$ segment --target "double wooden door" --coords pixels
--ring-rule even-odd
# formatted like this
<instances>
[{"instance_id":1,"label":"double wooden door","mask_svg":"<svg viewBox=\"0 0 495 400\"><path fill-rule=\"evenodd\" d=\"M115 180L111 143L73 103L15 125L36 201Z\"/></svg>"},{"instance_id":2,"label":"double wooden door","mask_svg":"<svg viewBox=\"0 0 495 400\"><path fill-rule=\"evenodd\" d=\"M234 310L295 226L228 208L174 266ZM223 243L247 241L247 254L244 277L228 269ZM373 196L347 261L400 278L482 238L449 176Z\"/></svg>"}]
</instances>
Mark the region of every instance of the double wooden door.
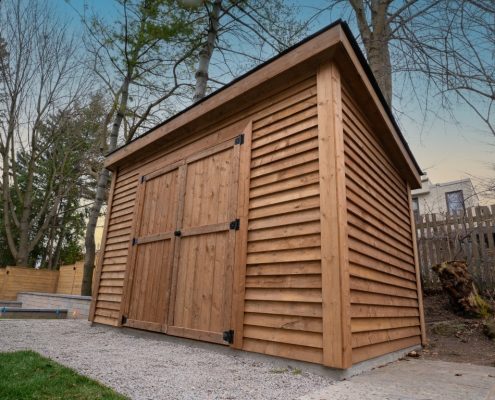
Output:
<instances>
[{"instance_id":1,"label":"double wooden door","mask_svg":"<svg viewBox=\"0 0 495 400\"><path fill-rule=\"evenodd\" d=\"M123 325L144 329L165 332L169 334L225 344L222 333L230 328L237 202L239 159L239 141L231 140L191 156L183 160L141 177L137 199L134 227L134 237L129 259Z\"/></svg>"}]
</instances>

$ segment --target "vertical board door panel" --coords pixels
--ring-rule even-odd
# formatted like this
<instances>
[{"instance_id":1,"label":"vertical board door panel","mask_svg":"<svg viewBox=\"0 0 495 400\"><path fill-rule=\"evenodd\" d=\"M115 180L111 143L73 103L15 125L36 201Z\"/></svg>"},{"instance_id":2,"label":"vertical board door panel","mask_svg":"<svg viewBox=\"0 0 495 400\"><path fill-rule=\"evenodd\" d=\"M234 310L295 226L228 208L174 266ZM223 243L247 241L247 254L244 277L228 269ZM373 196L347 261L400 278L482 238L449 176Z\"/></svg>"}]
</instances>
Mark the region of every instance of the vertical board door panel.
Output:
<instances>
[{"instance_id":1,"label":"vertical board door panel","mask_svg":"<svg viewBox=\"0 0 495 400\"><path fill-rule=\"evenodd\" d=\"M233 151L231 146L231 148L188 164L185 184L184 213L182 223L182 229L216 224L224 222L228 222L231 217L228 213L230 181L230 176L232 172L232 155Z\"/></svg>"},{"instance_id":2,"label":"vertical board door panel","mask_svg":"<svg viewBox=\"0 0 495 400\"><path fill-rule=\"evenodd\" d=\"M144 183L144 197L145 205L142 212L138 237L145 237L175 230L176 220L176 212L178 200L177 192L178 190L177 184L178 176L177 169L151 179L146 179Z\"/></svg>"},{"instance_id":3,"label":"vertical board door panel","mask_svg":"<svg viewBox=\"0 0 495 400\"><path fill-rule=\"evenodd\" d=\"M238 177L239 145L235 145L232 140L198 154L186 161L187 170L185 174L183 196L183 209L178 228L181 234L178 238L176 261L174 269L175 274L173 314L170 319L167 333L219 343L225 343L222 338L222 332L230 329L233 269L235 238L235 230L230 229L230 223L236 219Z\"/></svg>"},{"instance_id":4,"label":"vertical board door panel","mask_svg":"<svg viewBox=\"0 0 495 400\"><path fill-rule=\"evenodd\" d=\"M180 242L180 259L177 284L177 296L174 315L174 325L199 330L204 330L212 332L221 332L226 329L223 324L223 308L225 291L223 286L225 282L224 276L225 272L225 256L228 237L227 231L183 237Z\"/></svg>"},{"instance_id":5,"label":"vertical board door panel","mask_svg":"<svg viewBox=\"0 0 495 400\"><path fill-rule=\"evenodd\" d=\"M127 321L127 325L139 328L157 331L162 331L164 322L166 321L168 300L167 295L168 290L167 285L170 269L170 261L171 239L136 245L136 268L140 270L135 275L132 290L130 294L130 306Z\"/></svg>"},{"instance_id":6,"label":"vertical board door panel","mask_svg":"<svg viewBox=\"0 0 495 400\"><path fill-rule=\"evenodd\" d=\"M168 313L171 275L175 240L174 233L177 222L177 213L179 201L179 163L142 177L136 206L137 210L134 231L134 239L130 259L131 270L127 285L128 297L126 302L127 306L127 317L125 325L137 328L158 331L166 331L166 323L168 319Z\"/></svg>"}]
</instances>

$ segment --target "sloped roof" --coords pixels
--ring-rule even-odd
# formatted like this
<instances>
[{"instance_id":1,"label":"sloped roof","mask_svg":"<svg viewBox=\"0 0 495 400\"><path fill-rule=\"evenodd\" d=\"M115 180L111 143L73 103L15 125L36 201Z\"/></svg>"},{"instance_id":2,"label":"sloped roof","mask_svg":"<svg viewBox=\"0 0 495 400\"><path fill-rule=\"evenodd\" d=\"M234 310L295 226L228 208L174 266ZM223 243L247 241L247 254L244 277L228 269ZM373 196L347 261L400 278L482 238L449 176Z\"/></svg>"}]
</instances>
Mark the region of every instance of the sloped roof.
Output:
<instances>
[{"instance_id":1,"label":"sloped roof","mask_svg":"<svg viewBox=\"0 0 495 400\"><path fill-rule=\"evenodd\" d=\"M400 161L396 154L395 149L400 152L404 164L400 170L405 171L413 187L420 187L419 176L422 172L409 147L379 87L377 82L348 25L340 19L329 25L241 76L136 138L130 142L107 154L105 165L108 169L113 169L136 156L141 150L155 148L163 142L160 141L184 126L202 118L209 118L221 115L221 109L238 101L242 97L244 107L249 99L255 103L256 97L254 92L264 84L281 76L284 72L301 65L317 65L316 63L332 57L340 60L342 64L351 68L342 69L343 75L352 73L371 96L370 100L379 113L383 122L388 128L389 137L385 138L389 144L389 150L396 159Z\"/></svg>"}]
</instances>

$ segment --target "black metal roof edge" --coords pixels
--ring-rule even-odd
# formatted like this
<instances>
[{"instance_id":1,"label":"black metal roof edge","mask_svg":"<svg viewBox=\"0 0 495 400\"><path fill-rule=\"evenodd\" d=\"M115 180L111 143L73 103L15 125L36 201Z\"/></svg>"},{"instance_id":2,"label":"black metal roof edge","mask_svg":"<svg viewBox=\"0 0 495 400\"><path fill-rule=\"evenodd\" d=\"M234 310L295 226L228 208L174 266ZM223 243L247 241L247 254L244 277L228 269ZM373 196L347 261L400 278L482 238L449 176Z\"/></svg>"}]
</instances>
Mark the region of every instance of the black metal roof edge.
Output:
<instances>
[{"instance_id":1,"label":"black metal roof edge","mask_svg":"<svg viewBox=\"0 0 495 400\"><path fill-rule=\"evenodd\" d=\"M120 150L130 144L142 138L158 128L164 125L198 105L221 92L234 84L259 70L268 64L288 53L319 35L339 25L341 26L369 80L393 125L396 130L401 141L412 160L419 174L422 175L423 173L402 133L388 104L360 47L347 23L341 19L339 19L319 30L292 46L236 78L227 84L218 89L174 115L157 125L138 137L106 154L108 156Z\"/></svg>"},{"instance_id":2,"label":"black metal roof edge","mask_svg":"<svg viewBox=\"0 0 495 400\"><path fill-rule=\"evenodd\" d=\"M380 101L393 125L396 130L401 141L412 160L416 168L419 175L423 175L423 172L412 152L397 123L390 107L387 102L365 57L361 49L348 25L345 21L341 21L340 24L360 62L371 84L379 98Z\"/></svg>"}]
</instances>

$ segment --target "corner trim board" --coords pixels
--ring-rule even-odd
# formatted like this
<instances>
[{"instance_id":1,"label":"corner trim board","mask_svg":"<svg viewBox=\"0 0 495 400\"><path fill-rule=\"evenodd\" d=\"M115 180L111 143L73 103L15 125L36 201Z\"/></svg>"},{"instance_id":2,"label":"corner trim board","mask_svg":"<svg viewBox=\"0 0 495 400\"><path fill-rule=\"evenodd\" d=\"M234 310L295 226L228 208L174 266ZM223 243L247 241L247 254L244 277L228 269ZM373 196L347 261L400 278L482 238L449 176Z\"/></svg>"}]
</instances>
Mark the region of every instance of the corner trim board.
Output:
<instances>
[{"instance_id":1,"label":"corner trim board","mask_svg":"<svg viewBox=\"0 0 495 400\"><path fill-rule=\"evenodd\" d=\"M323 365L336 368L349 368L352 364L352 356L350 318L350 300L347 223L345 180L344 147L342 115L342 100L340 72L335 62L328 62L319 66L317 76L319 164L321 236L322 296L323 320Z\"/></svg>"}]
</instances>

